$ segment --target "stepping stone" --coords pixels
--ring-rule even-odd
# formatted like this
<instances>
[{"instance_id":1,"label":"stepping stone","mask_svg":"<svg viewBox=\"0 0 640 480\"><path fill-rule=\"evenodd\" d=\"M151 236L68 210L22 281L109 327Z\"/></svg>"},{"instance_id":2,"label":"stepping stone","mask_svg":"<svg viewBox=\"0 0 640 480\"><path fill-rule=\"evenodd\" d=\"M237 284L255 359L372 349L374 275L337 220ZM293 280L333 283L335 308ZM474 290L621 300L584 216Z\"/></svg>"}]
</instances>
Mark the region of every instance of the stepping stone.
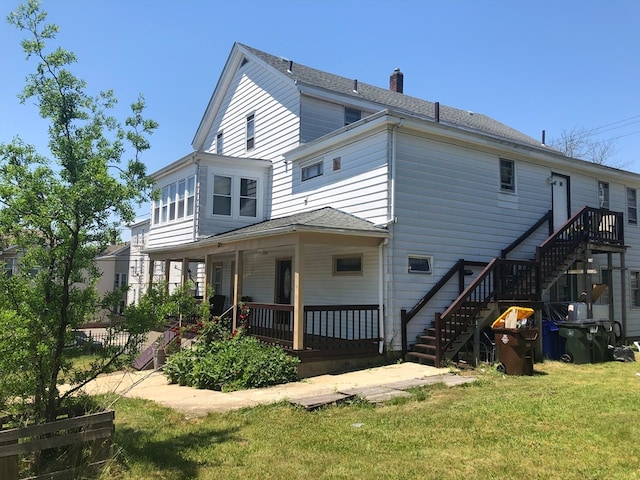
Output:
<instances>
[{"instance_id":1,"label":"stepping stone","mask_svg":"<svg viewBox=\"0 0 640 480\"><path fill-rule=\"evenodd\" d=\"M397 389L386 386L372 386L370 387L365 387L342 390L340 392L349 395L356 395L372 403L380 403L399 397L411 397L410 393Z\"/></svg>"},{"instance_id":2,"label":"stepping stone","mask_svg":"<svg viewBox=\"0 0 640 480\"><path fill-rule=\"evenodd\" d=\"M329 394L325 394L289 400L290 403L303 406L307 410L312 410L326 405L339 403L347 400L355 396L342 393L331 393Z\"/></svg>"}]
</instances>

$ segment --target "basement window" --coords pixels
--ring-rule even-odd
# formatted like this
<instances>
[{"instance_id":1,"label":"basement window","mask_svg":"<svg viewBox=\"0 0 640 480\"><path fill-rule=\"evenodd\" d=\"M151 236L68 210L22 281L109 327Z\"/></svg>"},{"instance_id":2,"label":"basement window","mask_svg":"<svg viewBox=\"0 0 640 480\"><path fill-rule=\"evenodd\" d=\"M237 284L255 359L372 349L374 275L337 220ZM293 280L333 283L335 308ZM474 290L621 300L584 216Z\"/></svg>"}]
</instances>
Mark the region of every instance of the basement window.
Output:
<instances>
[{"instance_id":1,"label":"basement window","mask_svg":"<svg viewBox=\"0 0 640 480\"><path fill-rule=\"evenodd\" d=\"M408 273L427 274L432 274L432 260L433 260L431 256L408 255Z\"/></svg>"}]
</instances>

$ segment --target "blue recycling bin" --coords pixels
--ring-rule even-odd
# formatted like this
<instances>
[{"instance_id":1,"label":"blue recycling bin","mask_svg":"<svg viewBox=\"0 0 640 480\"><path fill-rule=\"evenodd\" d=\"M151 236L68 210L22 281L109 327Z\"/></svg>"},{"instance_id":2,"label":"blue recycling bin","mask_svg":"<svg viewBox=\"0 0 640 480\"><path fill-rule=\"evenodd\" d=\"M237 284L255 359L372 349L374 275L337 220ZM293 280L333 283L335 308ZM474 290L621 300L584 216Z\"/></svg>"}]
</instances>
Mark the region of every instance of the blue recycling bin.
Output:
<instances>
[{"instance_id":1,"label":"blue recycling bin","mask_svg":"<svg viewBox=\"0 0 640 480\"><path fill-rule=\"evenodd\" d=\"M556 324L556 323L550 320L543 320L542 322L543 332L542 337L543 357L553 360L560 360L565 351L566 338L560 336L559 332L560 328Z\"/></svg>"}]
</instances>

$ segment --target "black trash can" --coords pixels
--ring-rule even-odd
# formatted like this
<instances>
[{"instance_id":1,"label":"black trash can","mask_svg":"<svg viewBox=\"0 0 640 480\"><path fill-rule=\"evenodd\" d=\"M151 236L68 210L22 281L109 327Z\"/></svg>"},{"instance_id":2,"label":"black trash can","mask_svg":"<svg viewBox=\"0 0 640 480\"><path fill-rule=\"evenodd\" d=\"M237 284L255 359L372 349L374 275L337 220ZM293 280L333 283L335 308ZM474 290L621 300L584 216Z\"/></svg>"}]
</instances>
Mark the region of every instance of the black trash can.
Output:
<instances>
[{"instance_id":1,"label":"black trash can","mask_svg":"<svg viewBox=\"0 0 640 480\"><path fill-rule=\"evenodd\" d=\"M595 363L600 363L610 360L608 348L613 323L607 320L603 320L585 319L586 320L570 321L558 323L560 337L566 338L565 351L561 358L565 362L578 364Z\"/></svg>"},{"instance_id":2,"label":"black trash can","mask_svg":"<svg viewBox=\"0 0 640 480\"><path fill-rule=\"evenodd\" d=\"M499 362L498 369L509 375L522 376L529 376L533 375L534 352L535 345L539 332L537 328L493 328L497 353Z\"/></svg>"}]
</instances>

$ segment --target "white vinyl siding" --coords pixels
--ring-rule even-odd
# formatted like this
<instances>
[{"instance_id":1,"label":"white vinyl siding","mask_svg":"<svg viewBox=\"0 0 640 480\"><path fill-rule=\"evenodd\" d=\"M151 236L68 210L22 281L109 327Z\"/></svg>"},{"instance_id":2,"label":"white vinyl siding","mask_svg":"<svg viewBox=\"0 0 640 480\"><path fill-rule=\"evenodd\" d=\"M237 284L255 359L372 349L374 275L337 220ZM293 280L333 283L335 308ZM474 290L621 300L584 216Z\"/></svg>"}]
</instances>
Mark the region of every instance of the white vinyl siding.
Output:
<instances>
[{"instance_id":1,"label":"white vinyl siding","mask_svg":"<svg viewBox=\"0 0 640 480\"><path fill-rule=\"evenodd\" d=\"M323 175L302 182L302 169L318 162L317 156L289 163L281 162L274 171L273 216L278 217L328 206L344 211L377 224L387 221L389 200L388 193L388 158L386 144L388 133L385 129L355 142L349 143L326 152L323 157L329 161L340 156L340 170L323 167ZM281 184L283 188L276 190L276 186Z\"/></svg>"},{"instance_id":2,"label":"white vinyl siding","mask_svg":"<svg viewBox=\"0 0 640 480\"><path fill-rule=\"evenodd\" d=\"M282 152L295 148L299 143L299 119L297 115L300 109L297 88L291 83L283 82L280 76L262 66L259 62L250 61L237 71L222 99L222 108L215 117L202 147L203 151L216 153L216 138L219 132L224 132L224 155L229 156L243 157L247 155L247 114L254 113L254 144L250 151L250 155L255 158L275 160L281 156Z\"/></svg>"}]
</instances>

